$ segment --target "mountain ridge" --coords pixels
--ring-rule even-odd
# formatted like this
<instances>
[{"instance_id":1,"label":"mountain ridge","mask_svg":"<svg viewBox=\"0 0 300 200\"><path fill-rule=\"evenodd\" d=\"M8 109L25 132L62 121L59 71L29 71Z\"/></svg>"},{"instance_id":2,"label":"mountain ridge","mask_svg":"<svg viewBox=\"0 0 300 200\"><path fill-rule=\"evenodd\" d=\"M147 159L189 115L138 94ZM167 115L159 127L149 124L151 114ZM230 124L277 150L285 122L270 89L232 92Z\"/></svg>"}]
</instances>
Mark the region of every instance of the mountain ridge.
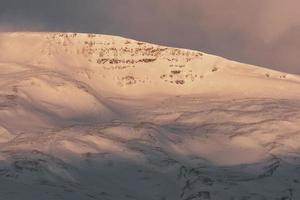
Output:
<instances>
[{"instance_id":1,"label":"mountain ridge","mask_svg":"<svg viewBox=\"0 0 300 200\"><path fill-rule=\"evenodd\" d=\"M221 200L246 199L250 200L271 199L300 199L300 177L299 168L300 132L300 80L298 76L231 61L196 51L166 47L118 37L89 34L65 33L8 33L0 33L0 199L30 200L34 199L89 200L101 199L110 200L171 200Z\"/></svg>"},{"instance_id":2,"label":"mountain ridge","mask_svg":"<svg viewBox=\"0 0 300 200\"><path fill-rule=\"evenodd\" d=\"M218 93L226 91L225 86L231 88L238 94L247 94L251 89L248 82L248 78L253 78L252 82L258 79L262 81L260 88L266 85L269 93L275 96L276 90L286 91L280 88L273 88L274 84L271 80L280 80L283 86L287 82L293 82L300 83L300 79L297 75L289 74L255 66L240 63L216 56L211 55L198 51L162 46L129 39L117 36L90 34L68 33L38 33L30 32L28 33L1 33L2 40L1 47L5 52L13 52L0 54L0 60L8 62L16 62L44 68L59 71L90 83L91 86L101 83L107 87L105 92L113 91L117 91L124 95L128 92L139 94L150 92L155 93L169 93L175 89L179 94L202 93ZM233 79L237 79L239 75L245 78L237 80L245 82L243 88L237 86ZM28 45L35 51L29 53ZM54 69L58 65L63 65L68 67L61 67ZM77 70L76 74L67 71ZM20 36L22 41L17 40Z\"/></svg>"}]
</instances>

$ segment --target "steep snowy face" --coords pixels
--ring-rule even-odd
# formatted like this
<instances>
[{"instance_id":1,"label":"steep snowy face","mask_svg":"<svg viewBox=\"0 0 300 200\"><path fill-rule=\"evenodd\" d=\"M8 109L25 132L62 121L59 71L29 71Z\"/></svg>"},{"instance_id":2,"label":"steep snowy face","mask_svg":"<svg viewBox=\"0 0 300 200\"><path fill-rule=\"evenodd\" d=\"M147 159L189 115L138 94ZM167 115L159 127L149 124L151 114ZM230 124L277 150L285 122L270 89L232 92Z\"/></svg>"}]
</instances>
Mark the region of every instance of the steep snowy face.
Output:
<instances>
[{"instance_id":1,"label":"steep snowy face","mask_svg":"<svg viewBox=\"0 0 300 200\"><path fill-rule=\"evenodd\" d=\"M1 50L0 61L8 63L20 63L28 65L33 69L53 70L86 83L99 93L136 95L147 94L204 94L211 95L220 94L250 95L275 96L281 95L294 96L289 91L298 88L299 77L252 66L229 61L225 59L195 51L167 47L141 42L119 37L102 35L69 33L2 33L0 37L0 46Z\"/></svg>"}]
</instances>

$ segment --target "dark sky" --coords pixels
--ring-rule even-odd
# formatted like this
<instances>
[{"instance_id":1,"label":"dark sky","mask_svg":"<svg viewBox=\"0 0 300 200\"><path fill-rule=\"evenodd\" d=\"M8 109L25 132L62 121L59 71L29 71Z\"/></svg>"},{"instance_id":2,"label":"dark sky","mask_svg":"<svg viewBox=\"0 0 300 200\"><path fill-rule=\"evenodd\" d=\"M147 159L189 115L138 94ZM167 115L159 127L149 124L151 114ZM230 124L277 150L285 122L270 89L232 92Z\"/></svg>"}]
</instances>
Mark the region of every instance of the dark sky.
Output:
<instances>
[{"instance_id":1,"label":"dark sky","mask_svg":"<svg viewBox=\"0 0 300 200\"><path fill-rule=\"evenodd\" d=\"M36 31L63 31L92 32L117 35L173 46L195 49L222 56L239 61L264 66L283 71L295 73L300 73L300 0L294 0L0 0L0 30L5 31L19 30Z\"/></svg>"}]
</instances>

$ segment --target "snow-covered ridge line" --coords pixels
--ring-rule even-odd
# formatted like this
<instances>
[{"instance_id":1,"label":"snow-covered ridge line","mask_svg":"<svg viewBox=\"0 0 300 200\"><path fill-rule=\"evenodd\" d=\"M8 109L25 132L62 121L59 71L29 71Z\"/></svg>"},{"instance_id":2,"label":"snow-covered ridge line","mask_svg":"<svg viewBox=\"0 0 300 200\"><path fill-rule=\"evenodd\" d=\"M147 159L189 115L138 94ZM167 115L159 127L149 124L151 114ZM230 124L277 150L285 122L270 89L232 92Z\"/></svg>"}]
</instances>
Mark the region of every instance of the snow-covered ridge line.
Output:
<instances>
[{"instance_id":1,"label":"snow-covered ridge line","mask_svg":"<svg viewBox=\"0 0 300 200\"><path fill-rule=\"evenodd\" d=\"M69 33L1 33L0 36L0 62L7 63L12 63L25 64L31 68L53 70L76 79L84 82L92 87L97 91L107 93L136 95L147 94L196 94L200 93L205 94L209 94L224 93L232 95L248 95L267 94L277 96L287 92L287 88L297 88L300 81L298 76L293 75L245 64L235 62L219 57L207 54L197 51L161 46L115 36L91 34ZM253 87L253 83L260 85Z\"/></svg>"},{"instance_id":2,"label":"snow-covered ridge line","mask_svg":"<svg viewBox=\"0 0 300 200\"><path fill-rule=\"evenodd\" d=\"M137 40L133 38L128 38L123 36L115 35L103 34L91 33L71 32L33 32L27 31L29 32L0 32L0 35L5 35L24 36L39 36L37 37L48 35L65 35L74 36L74 34L78 36L85 37L102 37L108 39L123 40L127 40L138 43L139 42L146 43L150 45L163 46L161 47L171 48L189 51L200 52L204 54L211 55L213 54L206 53L201 51L184 48L168 46L166 45L162 45L150 42L140 41L142 40Z\"/></svg>"},{"instance_id":3,"label":"snow-covered ridge line","mask_svg":"<svg viewBox=\"0 0 300 200\"><path fill-rule=\"evenodd\" d=\"M109 41L110 40L125 41L123 40L130 41L136 43L142 43L150 45L163 47L165 48L183 50L181 51L197 52L202 54L205 55L213 56L213 57L222 59L234 62L238 64L241 64L250 66L255 68L255 67L272 71L273 72L278 72L280 71L273 70L265 67L252 65L231 60L224 57L219 56L211 54L201 51L178 47L174 47L165 45L156 44L151 42L147 42L131 38L127 38L123 36L115 35L102 34L83 32L32 32L28 31L18 32L9 32L5 31L7 32L0 32L0 35L23 36L21 37L32 36L40 37L48 35L55 36L53 35L67 36L65 37L71 36L69 37L80 36L81 38L92 37L101 37ZM284 73L287 74L289 73ZM296 75L298 74L293 74Z\"/></svg>"}]
</instances>

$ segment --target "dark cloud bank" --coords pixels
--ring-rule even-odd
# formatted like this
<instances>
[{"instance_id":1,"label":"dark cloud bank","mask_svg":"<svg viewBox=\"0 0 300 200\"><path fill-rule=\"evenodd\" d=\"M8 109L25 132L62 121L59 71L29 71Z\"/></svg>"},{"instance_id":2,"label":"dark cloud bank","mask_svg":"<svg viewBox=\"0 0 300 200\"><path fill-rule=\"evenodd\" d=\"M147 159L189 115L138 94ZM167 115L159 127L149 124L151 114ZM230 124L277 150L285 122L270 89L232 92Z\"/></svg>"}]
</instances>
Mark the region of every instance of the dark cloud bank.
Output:
<instances>
[{"instance_id":1,"label":"dark cloud bank","mask_svg":"<svg viewBox=\"0 0 300 200\"><path fill-rule=\"evenodd\" d=\"M222 56L235 60L293 73L300 73L300 1L293 0L174 0L0 0L0 27L1 31L12 30L51 31L65 31L92 32L117 35L173 46L195 49Z\"/></svg>"}]
</instances>

